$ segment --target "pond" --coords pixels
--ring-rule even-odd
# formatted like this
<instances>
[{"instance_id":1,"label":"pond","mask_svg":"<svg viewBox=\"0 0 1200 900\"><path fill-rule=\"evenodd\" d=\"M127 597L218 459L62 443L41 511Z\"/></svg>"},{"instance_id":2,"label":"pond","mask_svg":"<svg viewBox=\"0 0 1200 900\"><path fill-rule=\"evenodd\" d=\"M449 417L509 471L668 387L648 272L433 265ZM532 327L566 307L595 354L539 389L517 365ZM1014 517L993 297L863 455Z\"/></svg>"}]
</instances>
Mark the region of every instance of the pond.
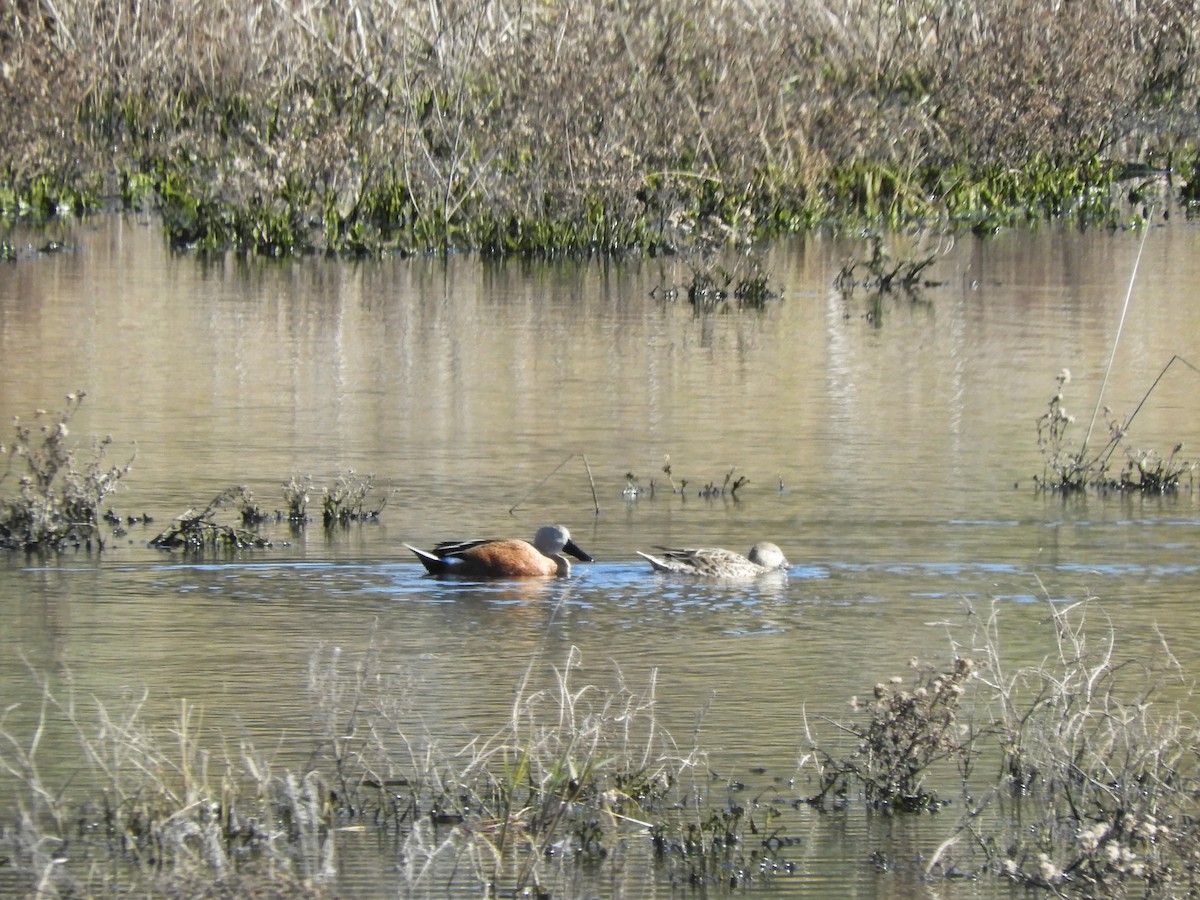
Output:
<instances>
[{"instance_id":1,"label":"pond","mask_svg":"<svg viewBox=\"0 0 1200 900\"><path fill-rule=\"evenodd\" d=\"M249 741L283 765L303 766L321 726L309 674L337 654L403 680L407 734L453 752L505 726L520 692L571 682L653 692L653 715L683 754L701 750L715 801L777 793L788 810L785 867L739 886L742 896L997 895L1005 886L977 881L924 883L919 865L952 833L953 812L887 819L827 816L794 801L811 793L808 730L827 730L879 681L910 674L914 656L944 668L994 613L1011 665L1037 662L1055 649L1050 607L1095 597L1092 617L1115 634L1117 658L1149 660L1165 639L1187 672L1200 663L1200 506L1189 477L1173 494L1041 492L1037 422L1069 368L1063 392L1077 445L1101 403L1122 419L1147 397L1126 437L1129 447L1188 453L1200 436L1197 402L1200 230L1178 221L1143 232L1011 231L984 239L889 235L894 256L936 254L919 293L836 290L841 267L866 255L866 240L816 235L770 246L765 263L778 297L757 308L730 303L698 311L685 296L698 258L495 262L472 257L358 262L197 257L169 251L154 220L106 215L63 230L64 252L36 253L46 233L16 234L23 258L0 269L0 414L6 419L61 408L68 392L87 391L70 431L83 449L109 435L108 461L133 464L110 504L123 521L102 552L0 557L0 679L8 732L29 741L45 681L115 708L144 696L149 721L171 723L185 703L233 744ZM479 583L431 580L406 546L483 536L528 538L546 522L563 522L595 562L576 564L569 580ZM266 523L271 548L196 558L147 546L176 516L242 484L265 510L283 509L283 483L311 479L310 524ZM747 548L762 538L778 543L792 564L784 577L737 585L659 576L634 552L658 545ZM344 896L395 896L406 888L395 853L352 831L340 837L332 870ZM665 896L681 889L634 840L619 864L558 895ZM320 491L352 473L373 477L372 499L386 502L377 520L327 530L320 525ZM81 766L76 742L40 747L42 778L65 785ZM1100 410L1089 441L1102 447L1109 430Z\"/></svg>"}]
</instances>

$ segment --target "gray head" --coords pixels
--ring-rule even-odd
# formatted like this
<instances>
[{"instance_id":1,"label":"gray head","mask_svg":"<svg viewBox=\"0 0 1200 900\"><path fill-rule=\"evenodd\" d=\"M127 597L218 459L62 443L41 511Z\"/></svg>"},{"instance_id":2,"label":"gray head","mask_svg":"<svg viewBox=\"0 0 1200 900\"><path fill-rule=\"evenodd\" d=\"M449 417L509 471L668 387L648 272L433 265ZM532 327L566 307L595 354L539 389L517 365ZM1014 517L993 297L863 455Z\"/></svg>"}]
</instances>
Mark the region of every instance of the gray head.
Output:
<instances>
[{"instance_id":1,"label":"gray head","mask_svg":"<svg viewBox=\"0 0 1200 900\"><path fill-rule=\"evenodd\" d=\"M771 542L763 541L757 543L751 548L748 558L756 564L768 569L787 569L790 564L779 547Z\"/></svg>"},{"instance_id":2,"label":"gray head","mask_svg":"<svg viewBox=\"0 0 1200 900\"><path fill-rule=\"evenodd\" d=\"M545 556L553 558L559 556L564 552L582 561L590 562L594 559L574 543L567 528L560 525L545 525L537 530L533 543L534 547Z\"/></svg>"}]
</instances>

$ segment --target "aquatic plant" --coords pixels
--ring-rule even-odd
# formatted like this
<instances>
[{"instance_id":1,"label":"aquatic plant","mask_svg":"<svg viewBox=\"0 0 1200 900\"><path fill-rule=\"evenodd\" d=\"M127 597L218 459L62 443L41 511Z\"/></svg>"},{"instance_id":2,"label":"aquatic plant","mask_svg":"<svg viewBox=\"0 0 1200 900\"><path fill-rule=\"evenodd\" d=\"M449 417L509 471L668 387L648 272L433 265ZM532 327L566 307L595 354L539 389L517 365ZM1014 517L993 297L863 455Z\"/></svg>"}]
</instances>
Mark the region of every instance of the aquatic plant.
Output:
<instances>
[{"instance_id":1,"label":"aquatic plant","mask_svg":"<svg viewBox=\"0 0 1200 900\"><path fill-rule=\"evenodd\" d=\"M981 650L979 712L991 715L987 736L1002 750L1002 764L996 785L969 798L946 851L960 856L958 864L1065 895L1124 896L1129 892L1176 895L1196 890L1200 840L1190 819L1199 776L1195 768L1196 724L1191 683L1164 642L1156 658L1121 659L1112 623L1097 628L1089 622L1092 612L1102 614L1091 600L1062 605L1048 604L1047 624L1054 632L1056 652L1040 664L1012 670L1004 663L998 608L977 624L970 643ZM950 872L950 859L944 855L937 871Z\"/></svg>"},{"instance_id":2,"label":"aquatic plant","mask_svg":"<svg viewBox=\"0 0 1200 900\"><path fill-rule=\"evenodd\" d=\"M1195 472L1197 464L1180 455L1184 444L1179 443L1164 457L1158 450L1128 447L1127 438L1133 421L1173 363L1178 362L1194 372L1200 371L1177 354L1169 360L1132 412L1119 420L1108 406L1102 408L1109 438L1098 450L1088 448L1087 433L1076 446L1069 438L1076 420L1064 407L1064 388L1071 380L1070 370L1063 368L1057 376L1058 389L1048 402L1046 411L1037 420L1038 446L1045 465L1042 477L1033 476L1039 489L1066 492L1076 491L1089 487L1110 490L1135 490L1158 493L1175 490L1183 477ZM1119 448L1124 451L1125 463L1116 475L1110 473L1112 456Z\"/></svg>"},{"instance_id":3,"label":"aquatic plant","mask_svg":"<svg viewBox=\"0 0 1200 900\"><path fill-rule=\"evenodd\" d=\"M541 689L542 671L536 655L517 687L509 721L491 734L472 736L448 751L422 730L410 707L419 683L409 671L387 669L375 634L359 655L323 646L310 657L308 690L313 703L314 749L303 770L287 769L244 737L221 734L206 723L202 709L183 701L176 716L159 727L148 723L149 698L142 694L115 706L75 698L69 679L60 688L35 672L44 699L32 722L9 709L0 714L0 769L19 805L14 827L0 832L0 844L12 876L39 893L173 890L182 896L214 882L250 889L322 897L336 876L340 834L367 830L395 843L402 889L440 894L450 884L474 883L482 894L497 896L557 896L577 880L571 870L601 864L625 841L645 840L679 884L749 883L771 868L769 861L786 843L770 806L708 800L711 777L699 748L682 753L655 718L655 673L635 688L618 671L611 686L581 680L583 661L573 648ZM43 777L39 759L43 733L65 729L78 743L83 764L70 795Z\"/></svg>"},{"instance_id":4,"label":"aquatic plant","mask_svg":"<svg viewBox=\"0 0 1200 900\"><path fill-rule=\"evenodd\" d=\"M543 666L536 653L516 685L509 719L488 733L437 737L425 731L413 700L429 688L418 672L391 665L375 631L358 653L323 645L310 655L307 687L312 709L312 748L302 768L291 769L241 735L220 732L188 701L163 722L144 692L114 703L75 696L68 672L57 683L31 669L43 699L31 711L13 705L0 712L0 778L13 806L10 826L0 831L6 882L27 893L71 895L134 893L204 896L214 883L237 892L318 897L333 893L344 836L367 832L394 848L400 891L418 895L466 890L493 896L562 896L629 842L644 842L664 883L693 889L742 887L787 871L788 811L809 803L825 811L812 825L834 829L853 808L916 816L940 809L927 828L945 827L946 839L934 852L897 862L930 878L1002 879L1065 896L1180 896L1200 890L1200 838L1191 819L1200 776L1195 767L1197 732L1191 683L1165 645L1155 658L1122 658L1112 623L1096 623L1097 607L1092 601L1045 604L1055 650L1039 663L1010 667L999 603L983 618L968 604L962 622L950 622L949 665L915 664L912 677L886 680L829 736L810 726L804 769L815 773L817 794L787 799L805 780L756 794L712 771L698 742L681 748L657 721L656 672L634 685L619 671L605 680L586 679L578 650L569 650L561 666ZM64 736L78 744L80 767L66 776L72 790L46 777L43 754ZM941 792L961 788L952 806Z\"/></svg>"},{"instance_id":5,"label":"aquatic plant","mask_svg":"<svg viewBox=\"0 0 1200 900\"><path fill-rule=\"evenodd\" d=\"M732 474L736 471L736 467L731 467L725 475L721 485L717 486L715 482L709 482L699 491L699 496L709 499L727 495L735 499L738 490L749 482L749 477L742 475L734 479Z\"/></svg>"},{"instance_id":6,"label":"aquatic plant","mask_svg":"<svg viewBox=\"0 0 1200 900\"><path fill-rule=\"evenodd\" d=\"M627 472L625 476L625 486L622 491L622 496L630 500L634 500L641 496L646 495L653 497L655 490L655 482L653 478L647 487L643 487L640 483L638 476L632 472Z\"/></svg>"},{"instance_id":7,"label":"aquatic plant","mask_svg":"<svg viewBox=\"0 0 1200 900\"><path fill-rule=\"evenodd\" d=\"M0 769L17 787L14 826L3 834L6 867L23 889L39 895L97 895L135 890L170 896L225 896L206 893L215 882L235 896L269 890L275 896L322 897L333 845L332 816L320 775L277 770L270 758L246 741L228 743L206 726L202 710L184 699L173 722L151 726L144 692L116 705L78 699L68 678L61 689L35 672L43 693L29 736L14 726L12 706L0 713ZM82 801L44 778L38 753L45 734L64 730L75 738L81 764L77 779L91 790Z\"/></svg>"},{"instance_id":8,"label":"aquatic plant","mask_svg":"<svg viewBox=\"0 0 1200 900\"><path fill-rule=\"evenodd\" d=\"M741 308L763 308L768 301L779 298L780 294L770 288L767 274L763 270L763 261L759 256L738 257L732 269L727 269L716 261L708 260L693 270L685 292L690 304L699 312L710 312L727 310L734 306ZM731 298L736 304L730 303Z\"/></svg>"},{"instance_id":9,"label":"aquatic plant","mask_svg":"<svg viewBox=\"0 0 1200 900\"><path fill-rule=\"evenodd\" d=\"M736 500L738 491L751 481L745 474L734 477L737 467L732 465L726 472L720 484L714 481L707 481L697 492L697 496L707 499L713 499L721 497L729 497ZM655 480L651 479L648 487L641 487L638 475L631 471L625 474L625 486L622 492L623 496L633 499L645 494L654 497L656 490ZM677 482L673 474L671 459L669 454L664 457L664 463L661 471L666 475L672 494L687 497L688 478L681 479Z\"/></svg>"},{"instance_id":10,"label":"aquatic plant","mask_svg":"<svg viewBox=\"0 0 1200 900\"><path fill-rule=\"evenodd\" d=\"M871 809L910 812L948 808L930 784L958 785L960 811L943 843L921 865L926 877L963 878L997 877L1064 896L1177 896L1199 889L1200 840L1190 814L1200 779L1195 764L1197 733L1192 684L1166 645L1155 659L1120 659L1113 625L1096 627L1089 622L1093 600L1067 604L1047 602L1046 626L1052 629L1055 651L1040 663L1011 668L1006 657L999 604L983 619L968 604L964 624L952 629L952 665L939 675L924 667L910 690L898 689L899 679L877 685L864 722L836 722L838 733L851 739L849 753L836 750L840 740L808 731L809 751L802 764L816 771L819 790L809 801L828 811L845 811L860 803Z\"/></svg>"},{"instance_id":11,"label":"aquatic plant","mask_svg":"<svg viewBox=\"0 0 1200 900\"><path fill-rule=\"evenodd\" d=\"M5 460L5 469L0 475L0 485L16 486L15 495L0 498L0 547L30 551L62 550L70 546L103 549L100 509L104 498L113 493L132 465L133 457L120 466L104 461L112 442L111 436L92 440L90 458L81 459L77 448L69 442L69 424L87 395L84 391L77 391L66 396L65 408L54 413L38 409L29 423L14 418L14 436L9 444L0 444L0 454Z\"/></svg>"},{"instance_id":12,"label":"aquatic plant","mask_svg":"<svg viewBox=\"0 0 1200 900\"><path fill-rule=\"evenodd\" d=\"M1057 374L1058 389L1048 402L1047 409L1037 420L1037 441L1045 466L1044 474L1038 483L1042 486L1064 491L1078 490L1092 480L1092 475L1103 475L1102 456L1091 462L1085 462L1079 449L1073 448L1067 441L1068 432L1075 421L1075 417L1069 413L1064 405L1063 387L1070 382L1071 374L1065 367Z\"/></svg>"},{"instance_id":13,"label":"aquatic plant","mask_svg":"<svg viewBox=\"0 0 1200 900\"><path fill-rule=\"evenodd\" d=\"M870 256L863 260L853 260L844 264L833 284L846 297L855 289L860 287L873 292L884 293L901 290L911 293L928 284L922 278L923 272L934 263L936 256L932 253L919 256L894 259L884 245L884 237L879 234L870 234L868 238L871 248ZM855 278L855 272L862 265L866 270L866 276Z\"/></svg>"},{"instance_id":14,"label":"aquatic plant","mask_svg":"<svg viewBox=\"0 0 1200 900\"><path fill-rule=\"evenodd\" d=\"M189 509L175 519L172 524L149 542L150 547L169 550L184 550L192 552L217 551L231 551L270 547L270 541L255 532L226 523L216 522L215 517L220 510L236 503L242 521L261 521L254 513L253 499L244 486L233 486L217 494L202 511Z\"/></svg>"},{"instance_id":15,"label":"aquatic plant","mask_svg":"<svg viewBox=\"0 0 1200 900\"><path fill-rule=\"evenodd\" d=\"M375 507L369 509L366 505L366 499L374 487L374 474L359 475L350 469L346 474L338 476L333 483L324 488L322 494L322 514L324 525L329 527L335 524L344 525L354 521L375 520L386 505L390 495L383 497Z\"/></svg>"},{"instance_id":16,"label":"aquatic plant","mask_svg":"<svg viewBox=\"0 0 1200 900\"><path fill-rule=\"evenodd\" d=\"M293 476L282 486L285 508L284 517L291 523L302 524L308 521L307 507L312 486L312 476L306 476L302 479L298 476Z\"/></svg>"}]
</instances>

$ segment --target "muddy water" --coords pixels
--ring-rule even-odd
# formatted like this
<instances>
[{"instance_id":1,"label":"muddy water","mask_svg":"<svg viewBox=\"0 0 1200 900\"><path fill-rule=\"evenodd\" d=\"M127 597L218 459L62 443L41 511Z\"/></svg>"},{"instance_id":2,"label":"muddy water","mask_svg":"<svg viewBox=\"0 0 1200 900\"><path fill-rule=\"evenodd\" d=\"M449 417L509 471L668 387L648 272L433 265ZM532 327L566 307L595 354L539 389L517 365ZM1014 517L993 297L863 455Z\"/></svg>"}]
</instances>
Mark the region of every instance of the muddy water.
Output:
<instances>
[{"instance_id":1,"label":"muddy water","mask_svg":"<svg viewBox=\"0 0 1200 900\"><path fill-rule=\"evenodd\" d=\"M27 257L0 272L0 417L27 416L80 388L89 394L71 429L81 442L110 434L109 460L134 462L111 506L123 516L154 516L111 537L104 554L0 558L0 683L11 731L29 727L42 676L113 705L148 691L147 705L168 720L185 700L226 733L272 749L283 763L306 759L316 725L306 675L316 653L377 654L379 666L406 679L406 728L451 748L504 724L521 680L550 689L570 658L580 660L576 683L655 685L656 715L681 747L701 746L718 781L803 795L805 730L920 657L941 663L976 639L972 614L999 614L1009 660L1037 661L1051 648L1047 604L1095 597L1115 629L1122 657L1149 658L1164 631L1183 665L1200 669L1198 502L1191 488L1169 497L1040 494L1036 426L1064 366L1073 374L1064 396L1078 441L1101 400L1121 416L1133 410L1173 355L1200 364L1200 307L1195 303L1200 231L1178 224L1149 231L1124 319L1125 297L1142 235L1051 231L932 243L893 237L894 253L937 252L932 285L915 297L844 296L831 286L844 262L867 252L864 241L815 237L772 247L770 277L783 296L763 309L696 312L680 293L692 271L684 260L491 264L474 259L375 262L204 260L168 252L153 222L114 216L63 233L70 252ZM145 545L174 516L242 483L267 510L283 506L281 483L311 476L315 508L322 488L350 471L375 476L375 497L389 496L380 521L334 530L267 525L273 548L215 560L172 556ZM925 891L910 874L877 871L872 852L909 860L946 839L949 815L902 825L830 821L798 810L792 822L794 869L747 893L841 896ZM544 521L564 522L596 560L562 583L472 585L429 581L403 545L474 536L527 536ZM786 577L749 586L700 584L655 576L633 551L657 544L721 545L742 551L763 537L778 542L794 565ZM1128 434L1133 448L1200 447L1196 373L1177 362L1155 388ZM340 859L346 891L362 896L398 894L395 860L347 840ZM671 893L636 847L594 892L631 896ZM48 771L76 766L67 745L44 749ZM971 897L985 886L941 885L938 894ZM735 494L720 490L729 474L750 479ZM1091 441L1108 437L1101 413Z\"/></svg>"}]
</instances>

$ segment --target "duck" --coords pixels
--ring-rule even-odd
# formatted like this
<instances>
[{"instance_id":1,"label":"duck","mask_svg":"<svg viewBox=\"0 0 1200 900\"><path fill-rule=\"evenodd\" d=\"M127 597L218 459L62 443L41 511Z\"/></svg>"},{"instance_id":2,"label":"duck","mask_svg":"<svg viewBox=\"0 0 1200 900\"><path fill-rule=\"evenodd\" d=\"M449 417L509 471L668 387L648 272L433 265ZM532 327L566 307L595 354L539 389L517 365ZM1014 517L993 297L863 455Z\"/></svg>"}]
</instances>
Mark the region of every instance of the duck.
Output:
<instances>
[{"instance_id":1,"label":"duck","mask_svg":"<svg viewBox=\"0 0 1200 900\"><path fill-rule=\"evenodd\" d=\"M487 539L441 542L428 552L407 544L403 545L415 554L431 575L447 575L477 578L542 577L569 577L571 569L566 553L581 561L590 562L594 559L573 541L567 528L561 525L545 525L538 529L532 542L516 539L503 540Z\"/></svg>"},{"instance_id":2,"label":"duck","mask_svg":"<svg viewBox=\"0 0 1200 900\"><path fill-rule=\"evenodd\" d=\"M787 569L790 564L777 544L762 540L754 545L747 556L721 548L672 548L659 546L654 548L662 552L659 557L637 550L639 555L647 559L656 571L701 577L732 579L747 579Z\"/></svg>"}]
</instances>

